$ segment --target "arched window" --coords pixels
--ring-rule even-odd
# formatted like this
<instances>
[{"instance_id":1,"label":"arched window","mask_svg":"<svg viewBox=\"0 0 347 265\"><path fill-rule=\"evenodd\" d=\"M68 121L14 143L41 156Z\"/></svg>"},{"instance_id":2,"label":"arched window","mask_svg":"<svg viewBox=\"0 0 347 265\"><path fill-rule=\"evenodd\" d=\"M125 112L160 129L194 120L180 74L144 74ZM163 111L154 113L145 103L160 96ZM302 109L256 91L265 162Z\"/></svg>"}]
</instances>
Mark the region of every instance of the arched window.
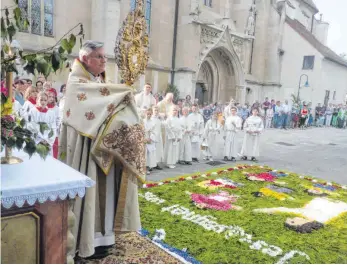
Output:
<instances>
[{"instance_id":1,"label":"arched window","mask_svg":"<svg viewBox=\"0 0 347 265\"><path fill-rule=\"evenodd\" d=\"M147 31L148 35L150 33L151 25L151 0L146 0L145 11L145 17L147 24Z\"/></svg>"},{"instance_id":2,"label":"arched window","mask_svg":"<svg viewBox=\"0 0 347 265\"><path fill-rule=\"evenodd\" d=\"M18 5L22 12L22 16L28 19L30 26L26 29L23 28L19 31L40 35L49 36L53 36L53 10L54 4L53 0L19 0Z\"/></svg>"},{"instance_id":3,"label":"arched window","mask_svg":"<svg viewBox=\"0 0 347 265\"><path fill-rule=\"evenodd\" d=\"M148 35L150 33L151 19L151 0L145 0L145 8L144 13L145 11L145 17L147 24L147 31ZM136 0L131 0L130 5L130 10L133 11L135 10L136 6Z\"/></svg>"}]
</instances>

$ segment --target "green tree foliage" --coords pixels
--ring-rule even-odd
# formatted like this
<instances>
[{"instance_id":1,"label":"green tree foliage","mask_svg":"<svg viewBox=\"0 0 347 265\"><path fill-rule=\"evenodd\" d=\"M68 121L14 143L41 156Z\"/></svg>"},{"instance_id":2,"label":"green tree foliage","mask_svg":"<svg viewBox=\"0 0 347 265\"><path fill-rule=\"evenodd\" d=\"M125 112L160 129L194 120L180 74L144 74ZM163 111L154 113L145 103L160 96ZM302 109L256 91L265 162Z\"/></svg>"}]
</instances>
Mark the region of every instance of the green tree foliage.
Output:
<instances>
[{"instance_id":1,"label":"green tree foliage","mask_svg":"<svg viewBox=\"0 0 347 265\"><path fill-rule=\"evenodd\" d=\"M177 102L179 100L180 92L176 86L174 85L168 84L166 91L166 93L173 93L174 97L174 102Z\"/></svg>"},{"instance_id":2,"label":"green tree foliage","mask_svg":"<svg viewBox=\"0 0 347 265\"><path fill-rule=\"evenodd\" d=\"M30 53L24 53L20 50L16 51L11 50L11 44L17 32L21 29L26 29L30 26L28 19L22 16L21 10L18 6L18 0L14 0L14 5L10 7L1 8L1 37L2 41L1 50L1 63L2 75L6 72L14 72L18 73L16 66L16 59L20 59L25 71L31 74L42 74L46 77L51 73L56 71L65 67L69 67L67 60L76 44L78 38L80 41L80 45L82 45L82 40L84 37L84 32L83 25L79 23L71 29L58 40L56 44L50 47Z\"/></svg>"}]
</instances>

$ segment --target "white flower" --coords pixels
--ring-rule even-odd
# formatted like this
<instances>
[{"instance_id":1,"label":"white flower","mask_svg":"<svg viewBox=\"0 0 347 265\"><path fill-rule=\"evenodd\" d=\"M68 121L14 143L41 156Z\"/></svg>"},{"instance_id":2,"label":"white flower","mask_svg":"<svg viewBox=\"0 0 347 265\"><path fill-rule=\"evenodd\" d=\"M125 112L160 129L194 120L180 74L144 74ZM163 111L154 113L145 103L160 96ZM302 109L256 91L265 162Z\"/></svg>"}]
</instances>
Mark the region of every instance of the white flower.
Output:
<instances>
[{"instance_id":1,"label":"white flower","mask_svg":"<svg viewBox=\"0 0 347 265\"><path fill-rule=\"evenodd\" d=\"M347 190L347 186L343 186L340 188L345 189Z\"/></svg>"},{"instance_id":2,"label":"white flower","mask_svg":"<svg viewBox=\"0 0 347 265\"><path fill-rule=\"evenodd\" d=\"M299 176L300 179L304 179L304 176Z\"/></svg>"},{"instance_id":3,"label":"white flower","mask_svg":"<svg viewBox=\"0 0 347 265\"><path fill-rule=\"evenodd\" d=\"M223 170L223 172L228 172L228 170Z\"/></svg>"},{"instance_id":4,"label":"white flower","mask_svg":"<svg viewBox=\"0 0 347 265\"><path fill-rule=\"evenodd\" d=\"M163 185L163 182L159 182L158 185Z\"/></svg>"},{"instance_id":5,"label":"white flower","mask_svg":"<svg viewBox=\"0 0 347 265\"><path fill-rule=\"evenodd\" d=\"M147 188L147 184L143 184L143 188Z\"/></svg>"},{"instance_id":6,"label":"white flower","mask_svg":"<svg viewBox=\"0 0 347 265\"><path fill-rule=\"evenodd\" d=\"M273 172L277 172L277 170L272 170Z\"/></svg>"},{"instance_id":7,"label":"white flower","mask_svg":"<svg viewBox=\"0 0 347 265\"><path fill-rule=\"evenodd\" d=\"M155 241L161 241L165 239L166 235L166 233L164 229L156 229L156 232L152 240Z\"/></svg>"},{"instance_id":8,"label":"white flower","mask_svg":"<svg viewBox=\"0 0 347 265\"><path fill-rule=\"evenodd\" d=\"M218 173L216 172L212 172L211 175L218 175Z\"/></svg>"},{"instance_id":9,"label":"white flower","mask_svg":"<svg viewBox=\"0 0 347 265\"><path fill-rule=\"evenodd\" d=\"M327 185L332 186L333 184L331 182L327 182Z\"/></svg>"},{"instance_id":10,"label":"white flower","mask_svg":"<svg viewBox=\"0 0 347 265\"><path fill-rule=\"evenodd\" d=\"M190 176L185 179L187 180L192 180L192 176L191 178Z\"/></svg>"},{"instance_id":11,"label":"white flower","mask_svg":"<svg viewBox=\"0 0 347 265\"><path fill-rule=\"evenodd\" d=\"M312 182L316 183L318 181L315 179L313 179Z\"/></svg>"},{"instance_id":12,"label":"white flower","mask_svg":"<svg viewBox=\"0 0 347 265\"><path fill-rule=\"evenodd\" d=\"M200 176L203 177L205 178L207 176L204 174Z\"/></svg>"},{"instance_id":13,"label":"white flower","mask_svg":"<svg viewBox=\"0 0 347 265\"><path fill-rule=\"evenodd\" d=\"M289 252L284 255L277 263L278 264L284 264L289 260L293 258L296 254L303 256L308 260L310 260L310 257L305 253L299 251L293 250Z\"/></svg>"},{"instance_id":14,"label":"white flower","mask_svg":"<svg viewBox=\"0 0 347 265\"><path fill-rule=\"evenodd\" d=\"M172 180L169 182L173 183L177 181L176 180Z\"/></svg>"},{"instance_id":15,"label":"white flower","mask_svg":"<svg viewBox=\"0 0 347 265\"><path fill-rule=\"evenodd\" d=\"M263 166L259 166L259 168L265 168Z\"/></svg>"}]
</instances>

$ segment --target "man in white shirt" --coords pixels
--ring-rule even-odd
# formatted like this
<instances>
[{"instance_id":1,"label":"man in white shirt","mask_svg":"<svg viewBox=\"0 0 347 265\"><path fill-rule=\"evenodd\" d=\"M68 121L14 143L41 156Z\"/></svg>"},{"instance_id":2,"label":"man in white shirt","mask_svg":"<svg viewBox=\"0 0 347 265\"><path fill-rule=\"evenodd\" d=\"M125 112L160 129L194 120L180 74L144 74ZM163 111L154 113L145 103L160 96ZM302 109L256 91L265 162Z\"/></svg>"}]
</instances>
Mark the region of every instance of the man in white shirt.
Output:
<instances>
[{"instance_id":1,"label":"man in white shirt","mask_svg":"<svg viewBox=\"0 0 347 265\"><path fill-rule=\"evenodd\" d=\"M283 129L286 129L286 131L289 124L291 115L291 109L292 109L290 105L288 104L288 100L285 100L285 102L282 106L282 123Z\"/></svg>"},{"instance_id":2,"label":"man in white shirt","mask_svg":"<svg viewBox=\"0 0 347 265\"><path fill-rule=\"evenodd\" d=\"M156 101L153 95L151 94L152 88L150 83L146 83L142 92L141 92L135 96L135 100L137 108L141 111L144 111L145 109L149 109L156 105Z\"/></svg>"}]
</instances>

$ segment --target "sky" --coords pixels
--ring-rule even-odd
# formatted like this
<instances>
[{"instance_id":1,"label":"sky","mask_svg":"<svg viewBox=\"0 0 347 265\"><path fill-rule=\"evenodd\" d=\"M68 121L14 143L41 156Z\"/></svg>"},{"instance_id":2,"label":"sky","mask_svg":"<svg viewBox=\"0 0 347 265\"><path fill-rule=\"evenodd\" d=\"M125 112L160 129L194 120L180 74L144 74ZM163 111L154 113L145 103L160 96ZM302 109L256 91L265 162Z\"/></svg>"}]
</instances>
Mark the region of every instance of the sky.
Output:
<instances>
[{"instance_id":1,"label":"sky","mask_svg":"<svg viewBox=\"0 0 347 265\"><path fill-rule=\"evenodd\" d=\"M323 20L330 24L328 36L328 46L338 54L345 53L347 54L347 12L346 14L347 8L347 0L314 0L315 3L319 10L319 14L315 15L318 19L321 12L323 15Z\"/></svg>"}]
</instances>

